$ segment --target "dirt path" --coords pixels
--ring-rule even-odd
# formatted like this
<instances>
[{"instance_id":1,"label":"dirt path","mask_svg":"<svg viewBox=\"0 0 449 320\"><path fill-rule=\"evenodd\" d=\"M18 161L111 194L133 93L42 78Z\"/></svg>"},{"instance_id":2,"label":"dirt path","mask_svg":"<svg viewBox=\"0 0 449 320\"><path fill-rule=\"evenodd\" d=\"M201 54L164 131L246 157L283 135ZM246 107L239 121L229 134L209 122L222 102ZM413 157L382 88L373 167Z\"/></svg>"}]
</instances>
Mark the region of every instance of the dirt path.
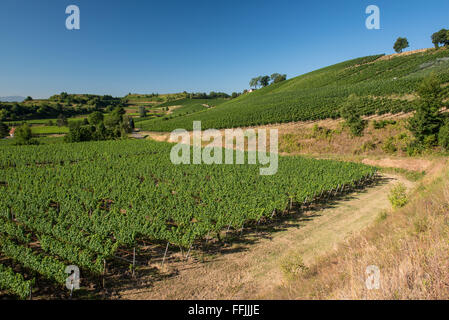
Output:
<instances>
[{"instance_id":1,"label":"dirt path","mask_svg":"<svg viewBox=\"0 0 449 320\"><path fill-rule=\"evenodd\" d=\"M128 287L140 289L128 289L119 293L117 298L130 299L270 299L272 290L284 282L285 277L281 269L282 261L293 254L301 255L306 265L312 263L316 258L332 249L350 235L359 232L372 223L382 210L390 209L388 194L392 185L401 180L409 189L415 185L399 176L386 175L380 184L360 193L350 195L329 205L329 207L316 211L307 212L301 216L297 215L269 232L261 232L257 234L244 235L243 240L224 249L225 253L220 253L205 262L199 262L191 261L187 263L173 262L169 264L167 272L176 275L154 282L149 278L146 280L141 278L138 285Z\"/></svg>"}]
</instances>

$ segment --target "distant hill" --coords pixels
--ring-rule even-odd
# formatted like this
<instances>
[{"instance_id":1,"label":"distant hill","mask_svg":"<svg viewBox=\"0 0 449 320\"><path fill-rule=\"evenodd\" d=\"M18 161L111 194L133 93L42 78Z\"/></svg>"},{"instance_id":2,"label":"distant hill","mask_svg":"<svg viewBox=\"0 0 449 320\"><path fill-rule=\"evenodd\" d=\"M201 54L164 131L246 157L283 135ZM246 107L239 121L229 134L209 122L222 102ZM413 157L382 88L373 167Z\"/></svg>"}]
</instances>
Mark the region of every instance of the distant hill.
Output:
<instances>
[{"instance_id":1,"label":"distant hill","mask_svg":"<svg viewBox=\"0 0 449 320\"><path fill-rule=\"evenodd\" d=\"M422 79L432 72L436 72L445 84L449 83L449 49L429 49L389 56L381 55L370 56L347 61L308 73L240 96L211 109L205 111L171 119L157 119L140 122L139 126L144 130L159 131L171 131L178 128L192 129L192 121L198 120L202 121L202 129L214 128L218 129L300 121L305 121L339 117L339 109L350 94L356 94L361 98L360 111L363 115L408 112L414 110L416 106L415 91ZM444 88L446 98L449 98L449 84Z\"/></svg>"},{"instance_id":2,"label":"distant hill","mask_svg":"<svg viewBox=\"0 0 449 320\"><path fill-rule=\"evenodd\" d=\"M9 96L5 97L0 97L0 102L22 102L27 98L20 96Z\"/></svg>"}]
</instances>

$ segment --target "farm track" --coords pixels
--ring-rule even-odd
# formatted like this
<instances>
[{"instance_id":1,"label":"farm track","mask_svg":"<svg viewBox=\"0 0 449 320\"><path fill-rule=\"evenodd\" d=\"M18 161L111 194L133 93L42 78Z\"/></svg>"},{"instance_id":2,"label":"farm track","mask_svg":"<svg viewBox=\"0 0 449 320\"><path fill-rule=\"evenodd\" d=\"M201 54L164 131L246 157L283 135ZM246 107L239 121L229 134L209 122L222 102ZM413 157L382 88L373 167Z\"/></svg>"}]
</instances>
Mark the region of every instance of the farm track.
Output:
<instances>
[{"instance_id":1,"label":"farm track","mask_svg":"<svg viewBox=\"0 0 449 320\"><path fill-rule=\"evenodd\" d=\"M316 258L332 250L349 236L359 232L374 222L381 211L389 209L388 193L392 185L400 181L409 188L413 188L414 184L402 177L393 175L384 175L382 182L378 185L361 192L349 195L344 198L328 204L325 208L307 212L292 217L272 229L245 235L242 240L226 247L219 253L204 257L202 262L197 261L181 262L175 258L166 267L166 276L157 281L150 277L138 277L137 283L131 282L113 298L126 299L270 299L272 291L285 281L281 268L281 263L286 256L296 253L301 255L306 265L313 263Z\"/></svg>"}]
</instances>

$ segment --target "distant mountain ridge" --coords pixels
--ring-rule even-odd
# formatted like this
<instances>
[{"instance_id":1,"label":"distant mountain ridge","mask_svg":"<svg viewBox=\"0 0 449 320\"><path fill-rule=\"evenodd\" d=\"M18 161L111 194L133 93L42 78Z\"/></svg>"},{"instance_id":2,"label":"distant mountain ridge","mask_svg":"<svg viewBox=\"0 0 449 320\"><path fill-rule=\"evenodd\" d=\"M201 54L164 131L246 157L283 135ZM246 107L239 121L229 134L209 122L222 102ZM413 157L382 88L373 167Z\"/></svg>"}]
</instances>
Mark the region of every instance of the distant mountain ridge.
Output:
<instances>
[{"instance_id":1,"label":"distant mountain ridge","mask_svg":"<svg viewBox=\"0 0 449 320\"><path fill-rule=\"evenodd\" d=\"M7 96L5 97L0 97L0 101L3 102L22 102L27 98L20 96Z\"/></svg>"}]
</instances>

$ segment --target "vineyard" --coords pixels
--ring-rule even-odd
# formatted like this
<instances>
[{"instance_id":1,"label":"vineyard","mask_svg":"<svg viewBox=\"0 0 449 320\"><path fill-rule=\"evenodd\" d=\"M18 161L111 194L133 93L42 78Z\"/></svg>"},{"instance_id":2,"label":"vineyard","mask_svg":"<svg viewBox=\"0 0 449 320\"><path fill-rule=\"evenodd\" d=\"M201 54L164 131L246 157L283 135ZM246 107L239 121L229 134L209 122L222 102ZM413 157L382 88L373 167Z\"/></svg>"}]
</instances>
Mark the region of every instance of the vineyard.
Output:
<instances>
[{"instance_id":1,"label":"vineyard","mask_svg":"<svg viewBox=\"0 0 449 320\"><path fill-rule=\"evenodd\" d=\"M178 106L179 108L174 109L170 115L165 117L163 120L171 119L180 116L184 116L190 114L207 110L208 108L212 108L222 104L228 100L222 98L212 99L191 99L187 98L168 102L158 105L158 108Z\"/></svg>"},{"instance_id":2,"label":"vineyard","mask_svg":"<svg viewBox=\"0 0 449 320\"><path fill-rule=\"evenodd\" d=\"M219 242L223 232L237 232L244 227L260 223L269 223L272 219L289 211L292 206L300 207L329 198L371 181L375 173L374 168L359 164L291 157L280 157L278 174L271 176L260 176L258 165L172 165L169 155L172 145L150 141L128 140L114 141L15 147L0 146L0 268L0 289L23 299L39 293L43 283L63 289L68 276L65 272L66 266L73 265L80 267L83 278L98 279L105 276L107 266L124 261L122 253L138 249L144 244L150 244L164 248L174 246L187 249L206 240L214 239Z\"/></svg>"},{"instance_id":3,"label":"vineyard","mask_svg":"<svg viewBox=\"0 0 449 320\"><path fill-rule=\"evenodd\" d=\"M143 129L154 131L171 131L178 128L191 129L193 120L201 120L204 129L240 127L297 121L304 121L339 117L339 110L341 105L350 94L354 93L361 97L361 103L358 107L364 115L407 112L415 110L415 101L399 98L403 95L413 93L422 79L431 72L436 72L444 83L449 82L449 49L437 51L433 50L406 56L402 56L391 59L381 59L381 55L366 57L345 62L322 69L276 84L271 85L227 102L213 109L172 119L156 119L142 122L138 125Z\"/></svg>"}]
</instances>

